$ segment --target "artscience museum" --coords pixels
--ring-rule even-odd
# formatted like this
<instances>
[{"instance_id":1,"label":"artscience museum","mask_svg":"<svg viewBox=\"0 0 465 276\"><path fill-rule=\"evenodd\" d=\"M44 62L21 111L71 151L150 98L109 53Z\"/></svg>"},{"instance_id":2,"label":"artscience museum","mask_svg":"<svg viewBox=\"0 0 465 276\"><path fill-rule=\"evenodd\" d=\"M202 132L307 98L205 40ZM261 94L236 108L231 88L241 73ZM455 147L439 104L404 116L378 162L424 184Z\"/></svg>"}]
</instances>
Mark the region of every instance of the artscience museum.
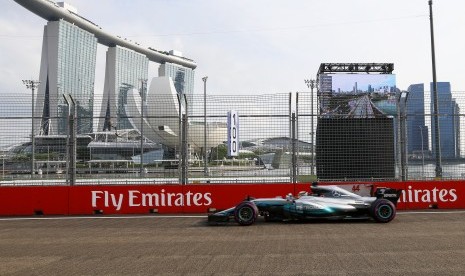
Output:
<instances>
[{"instance_id":1,"label":"artscience museum","mask_svg":"<svg viewBox=\"0 0 465 276\"><path fill-rule=\"evenodd\" d=\"M131 124L142 133L148 139L156 143L159 143L171 148L177 148L180 144L180 115L185 113L185 107L177 93L173 82L170 77L154 77L151 82L144 103L141 98L139 90L133 89L129 90L127 96L126 113L130 119ZM204 147L204 136L206 130L206 149L218 146L227 140L227 125L223 122L205 122L201 119L190 118L188 122L188 143L191 148L195 150Z\"/></svg>"}]
</instances>

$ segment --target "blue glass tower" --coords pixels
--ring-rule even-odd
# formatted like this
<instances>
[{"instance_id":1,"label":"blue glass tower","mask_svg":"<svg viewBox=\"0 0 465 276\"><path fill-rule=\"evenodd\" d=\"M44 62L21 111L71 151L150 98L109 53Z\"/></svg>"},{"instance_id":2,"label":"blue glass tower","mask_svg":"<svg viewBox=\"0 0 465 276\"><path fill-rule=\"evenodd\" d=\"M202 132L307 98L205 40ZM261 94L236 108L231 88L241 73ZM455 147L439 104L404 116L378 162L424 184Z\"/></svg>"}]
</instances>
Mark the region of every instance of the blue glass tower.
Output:
<instances>
[{"instance_id":1,"label":"blue glass tower","mask_svg":"<svg viewBox=\"0 0 465 276\"><path fill-rule=\"evenodd\" d=\"M189 106L193 106L193 102L194 78L195 71L193 69L189 68L179 65L171 63L166 62L166 63L161 64L158 71L160 77L164 76L171 77L172 80L177 93L181 95L185 94L186 95ZM169 52L176 55L182 56L181 52L173 51ZM188 112L192 115L192 108L190 108Z\"/></svg>"},{"instance_id":2,"label":"blue glass tower","mask_svg":"<svg viewBox=\"0 0 465 276\"><path fill-rule=\"evenodd\" d=\"M437 82L438 104L438 116L440 136L441 155L445 158L454 158L459 157L460 153L459 148L459 142L460 138L459 133L459 126L458 105L452 97L450 82ZM431 102L431 113L433 116L431 117L432 137L435 137L435 128L434 117L433 106ZM430 92L433 91L433 83L430 83ZM432 146L435 147L435 140L432 138ZM432 92L431 93L431 99L432 97Z\"/></svg>"},{"instance_id":3,"label":"blue glass tower","mask_svg":"<svg viewBox=\"0 0 465 276\"><path fill-rule=\"evenodd\" d=\"M159 76L168 76L172 78L176 91L180 94L184 94L191 95L193 94L194 76L194 70L178 65L170 63L165 63L160 65L159 70Z\"/></svg>"},{"instance_id":4,"label":"blue glass tower","mask_svg":"<svg viewBox=\"0 0 465 276\"><path fill-rule=\"evenodd\" d=\"M36 127L41 135L65 134L67 130L67 118L68 108L63 97L64 93L70 94L74 99L77 105L77 133L87 133L92 132L93 126L93 107L94 91L95 69L97 49L97 38L92 34L72 24L60 19L60 20L48 22L44 29L44 36L42 50L42 56L40 72L40 81L41 83L36 100L36 116L43 118L36 123L41 125Z\"/></svg>"},{"instance_id":5,"label":"blue glass tower","mask_svg":"<svg viewBox=\"0 0 465 276\"><path fill-rule=\"evenodd\" d=\"M125 106L127 103L127 94L130 89L134 89L141 90L141 79L147 79L148 73L148 65L149 61L147 57L141 54L131 50L119 47L110 47L107 52L104 91L102 99L101 109L98 126L98 131L107 131L113 128L120 129L128 129L133 128L125 112Z\"/></svg>"},{"instance_id":6,"label":"blue glass tower","mask_svg":"<svg viewBox=\"0 0 465 276\"><path fill-rule=\"evenodd\" d=\"M413 84L408 87L409 96L407 103L407 142L408 153L411 154L417 152L424 152L429 150L429 145L428 128L425 124L425 111L424 88L424 84Z\"/></svg>"}]
</instances>

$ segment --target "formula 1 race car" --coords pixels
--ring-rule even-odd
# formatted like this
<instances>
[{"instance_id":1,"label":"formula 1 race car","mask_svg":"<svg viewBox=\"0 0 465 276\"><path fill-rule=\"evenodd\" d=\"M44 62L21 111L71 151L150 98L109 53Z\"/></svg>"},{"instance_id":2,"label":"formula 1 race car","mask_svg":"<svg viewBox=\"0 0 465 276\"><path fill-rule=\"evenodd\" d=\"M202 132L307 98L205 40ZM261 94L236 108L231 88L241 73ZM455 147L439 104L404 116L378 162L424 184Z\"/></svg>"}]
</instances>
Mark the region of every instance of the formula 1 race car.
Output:
<instances>
[{"instance_id":1,"label":"formula 1 race car","mask_svg":"<svg viewBox=\"0 0 465 276\"><path fill-rule=\"evenodd\" d=\"M208 222L211 224L219 224L230 221L233 217L238 224L245 226L253 224L259 215L264 217L266 221L283 221L302 220L320 218L371 218L378 222L387 223L394 219L396 212L396 207L401 191L400 189L382 188L377 188L373 197L363 197L343 189L337 186L318 186L315 182L311 188L311 192L300 192L299 196L295 197L290 194L286 197L253 199L249 197L234 207L208 215Z\"/></svg>"}]
</instances>

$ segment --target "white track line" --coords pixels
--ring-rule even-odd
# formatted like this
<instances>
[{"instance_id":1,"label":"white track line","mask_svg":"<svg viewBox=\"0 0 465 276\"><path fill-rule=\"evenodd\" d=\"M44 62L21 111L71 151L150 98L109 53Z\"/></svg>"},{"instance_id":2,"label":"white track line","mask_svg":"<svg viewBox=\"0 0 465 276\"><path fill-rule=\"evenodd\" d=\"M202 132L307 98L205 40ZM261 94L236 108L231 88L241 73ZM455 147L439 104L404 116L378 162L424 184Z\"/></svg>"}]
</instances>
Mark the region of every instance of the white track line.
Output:
<instances>
[{"instance_id":1,"label":"white track line","mask_svg":"<svg viewBox=\"0 0 465 276\"><path fill-rule=\"evenodd\" d=\"M97 215L93 216L76 216L54 217L24 217L4 218L0 218L0 221L11 221L34 220L68 220L91 219L142 219L140 218L149 219L177 218L206 218L208 215L147 215L139 216L141 215L127 216L106 216ZM397 212L397 215L422 214L460 214L465 213L465 210L458 211L401 211Z\"/></svg>"},{"instance_id":2,"label":"white track line","mask_svg":"<svg viewBox=\"0 0 465 276\"><path fill-rule=\"evenodd\" d=\"M408 214L450 214L461 213L465 213L465 210L460 210L462 211L404 211L399 211L398 210L397 215Z\"/></svg>"},{"instance_id":3,"label":"white track line","mask_svg":"<svg viewBox=\"0 0 465 276\"><path fill-rule=\"evenodd\" d=\"M83 216L85 217L78 216L56 217L24 217L4 218L0 218L0 221L9 221L32 220L68 220L91 219L139 219L143 218L148 219L173 218L206 218L206 215L175 215L177 216L171 215L157 215L149 216L151 215L141 216L103 216L97 215L95 216Z\"/></svg>"}]
</instances>

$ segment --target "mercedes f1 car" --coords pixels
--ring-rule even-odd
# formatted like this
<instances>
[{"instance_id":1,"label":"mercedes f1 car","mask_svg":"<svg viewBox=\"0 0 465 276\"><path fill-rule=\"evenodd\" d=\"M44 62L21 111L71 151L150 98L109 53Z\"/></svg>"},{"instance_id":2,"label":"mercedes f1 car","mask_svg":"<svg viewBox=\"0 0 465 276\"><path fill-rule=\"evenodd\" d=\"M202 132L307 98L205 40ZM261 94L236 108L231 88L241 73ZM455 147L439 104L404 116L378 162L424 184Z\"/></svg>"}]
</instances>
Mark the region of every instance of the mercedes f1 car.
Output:
<instances>
[{"instance_id":1,"label":"mercedes f1 car","mask_svg":"<svg viewBox=\"0 0 465 276\"><path fill-rule=\"evenodd\" d=\"M290 194L284 198L280 197L276 198L265 198L255 199L249 197L234 207L208 215L208 220L210 224L219 224L230 221L233 219L240 225L246 226L254 223L259 216L263 216L266 221L283 221L302 220L320 218L363 218L372 219L377 222L386 223L394 219L396 212L396 207L401 191L400 189L382 188L377 188L373 197L363 197L343 189L337 186L319 186L314 183L311 188L311 192L300 192L299 196L295 197Z\"/></svg>"}]
</instances>

